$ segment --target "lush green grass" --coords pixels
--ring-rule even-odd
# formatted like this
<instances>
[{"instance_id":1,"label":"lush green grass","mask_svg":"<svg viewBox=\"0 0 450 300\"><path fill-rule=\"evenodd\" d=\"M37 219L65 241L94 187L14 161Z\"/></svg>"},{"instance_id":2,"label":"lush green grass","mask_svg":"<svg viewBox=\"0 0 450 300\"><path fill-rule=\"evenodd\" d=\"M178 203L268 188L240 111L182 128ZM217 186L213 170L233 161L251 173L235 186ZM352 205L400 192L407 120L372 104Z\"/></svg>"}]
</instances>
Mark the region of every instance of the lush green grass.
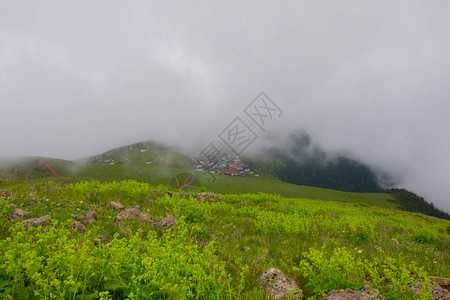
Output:
<instances>
[{"instance_id":1,"label":"lush green grass","mask_svg":"<svg viewBox=\"0 0 450 300\"><path fill-rule=\"evenodd\" d=\"M106 299L110 296L117 299L133 296L142 299L221 298L264 299L257 279L267 267L277 267L296 280L310 299L320 299L329 289L360 288L366 283L379 290L390 299L422 299L411 294L403 288L410 282L427 281L426 275L450 277L450 222L418 214L357 204L313 199L286 198L269 194L224 194L220 202L200 201L188 191L171 197L163 192L170 187L151 185L130 180L118 182L88 181L65 184L61 182L19 183L2 182L1 188L8 188L12 197L2 200L2 217L12 212L5 200L31 212L34 217L49 214L59 222L44 229L27 231L20 226L20 221L1 218L0 259L0 293L17 298L37 294L36 298L59 298ZM137 221L112 222L118 211L103 205L107 201L119 201L125 206L139 205L157 221L170 214L179 218L176 226L170 230L154 229L151 224ZM99 214L99 220L90 224L87 229L79 233L73 232L67 220L72 218L71 214L81 214L92 208ZM110 244L95 246L96 234L112 239ZM321 191L315 196L332 195L333 191ZM361 194L345 193L349 199ZM37 206L29 206L29 200L36 200Z\"/></svg>"},{"instance_id":2,"label":"lush green grass","mask_svg":"<svg viewBox=\"0 0 450 300\"><path fill-rule=\"evenodd\" d=\"M196 172L196 179L193 184L193 188L204 186L209 190L220 193L256 193L260 192L277 194L286 197L298 198L319 199L351 203L355 203L394 209L398 207L398 203L391 194L383 193L357 193L337 191L329 189L311 187L307 186L301 186L283 182L267 174L261 174L261 178L253 177L239 177L217 174L211 174L200 172Z\"/></svg>"}]
</instances>

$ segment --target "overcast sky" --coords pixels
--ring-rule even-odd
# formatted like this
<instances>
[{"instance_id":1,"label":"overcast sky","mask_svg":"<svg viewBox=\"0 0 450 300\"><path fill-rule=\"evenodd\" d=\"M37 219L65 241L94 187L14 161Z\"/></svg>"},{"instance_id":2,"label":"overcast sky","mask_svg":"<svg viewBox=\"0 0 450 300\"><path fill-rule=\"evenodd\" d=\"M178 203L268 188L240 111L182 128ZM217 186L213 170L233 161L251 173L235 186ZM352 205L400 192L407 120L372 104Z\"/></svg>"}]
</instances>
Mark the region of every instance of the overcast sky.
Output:
<instances>
[{"instance_id":1,"label":"overcast sky","mask_svg":"<svg viewBox=\"0 0 450 300\"><path fill-rule=\"evenodd\" d=\"M0 156L33 155L77 159L129 143L150 139L184 146L195 152L212 140L238 115L244 120L243 109L263 90L283 111L283 115L273 120L265 132L256 132L261 138L252 144L253 150L261 148L265 139L299 129L308 131L315 141L329 151L349 151L366 163L389 172L399 180L402 186L422 195L442 209L450 212L450 17L450 1L234 1L79 1L32 1L4 0L0 3Z\"/></svg>"}]
</instances>

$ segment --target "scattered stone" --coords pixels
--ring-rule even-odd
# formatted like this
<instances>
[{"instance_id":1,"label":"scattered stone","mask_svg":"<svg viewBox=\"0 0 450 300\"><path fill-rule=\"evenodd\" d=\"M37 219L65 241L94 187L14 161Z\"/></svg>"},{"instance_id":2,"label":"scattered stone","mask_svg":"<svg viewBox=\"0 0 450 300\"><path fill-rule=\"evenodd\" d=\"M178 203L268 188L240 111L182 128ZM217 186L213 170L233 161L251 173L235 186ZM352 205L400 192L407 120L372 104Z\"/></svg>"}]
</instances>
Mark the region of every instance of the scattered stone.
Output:
<instances>
[{"instance_id":1,"label":"scattered stone","mask_svg":"<svg viewBox=\"0 0 450 300\"><path fill-rule=\"evenodd\" d=\"M99 219L97 214L95 211L91 210L88 210L84 215L76 214L71 214L72 217L77 219L81 219L83 224L85 225L89 225L90 221L93 220L97 220Z\"/></svg>"},{"instance_id":2,"label":"scattered stone","mask_svg":"<svg viewBox=\"0 0 450 300\"><path fill-rule=\"evenodd\" d=\"M141 211L139 206L133 206L135 207L130 207L121 212L116 216L115 221L122 221L128 219L135 219L139 218Z\"/></svg>"},{"instance_id":3,"label":"scattered stone","mask_svg":"<svg viewBox=\"0 0 450 300\"><path fill-rule=\"evenodd\" d=\"M101 240L99 241L105 244L109 243L111 241L107 238L99 235L96 235L95 238ZM96 245L98 245L97 240L95 240L94 243Z\"/></svg>"},{"instance_id":4,"label":"scattered stone","mask_svg":"<svg viewBox=\"0 0 450 300\"><path fill-rule=\"evenodd\" d=\"M37 202L34 200L30 200L28 204L33 207L37 205Z\"/></svg>"},{"instance_id":5,"label":"scattered stone","mask_svg":"<svg viewBox=\"0 0 450 300\"><path fill-rule=\"evenodd\" d=\"M171 215L170 215L168 216L162 220L153 224L156 227L169 228L176 224L177 218Z\"/></svg>"},{"instance_id":6,"label":"scattered stone","mask_svg":"<svg viewBox=\"0 0 450 300\"><path fill-rule=\"evenodd\" d=\"M52 219L50 215L46 215L41 217L32 219L24 220L25 228L27 228L35 226L43 226L49 223Z\"/></svg>"},{"instance_id":7,"label":"scattered stone","mask_svg":"<svg viewBox=\"0 0 450 300\"><path fill-rule=\"evenodd\" d=\"M450 292L446 289L441 287L438 283L434 282L432 284L432 294L434 298L431 299L433 299L450 300ZM414 293L416 294L420 294L421 292L420 290L422 287L421 283L417 282L415 282L410 285L408 289Z\"/></svg>"},{"instance_id":8,"label":"scattered stone","mask_svg":"<svg viewBox=\"0 0 450 300\"><path fill-rule=\"evenodd\" d=\"M171 198L173 195L172 191L165 191L164 194L168 194Z\"/></svg>"},{"instance_id":9,"label":"scattered stone","mask_svg":"<svg viewBox=\"0 0 450 300\"><path fill-rule=\"evenodd\" d=\"M8 204L10 208L18 208L18 206L16 204L10 203Z\"/></svg>"},{"instance_id":10,"label":"scattered stone","mask_svg":"<svg viewBox=\"0 0 450 300\"><path fill-rule=\"evenodd\" d=\"M145 212L141 212L139 215L139 219L141 222L148 223L152 222L152 218L153 218L152 216Z\"/></svg>"},{"instance_id":11,"label":"scattered stone","mask_svg":"<svg viewBox=\"0 0 450 300\"><path fill-rule=\"evenodd\" d=\"M197 200L205 200L214 202L223 201L223 199L222 198L218 198L218 195L210 192L204 192L196 194Z\"/></svg>"},{"instance_id":12,"label":"scattered stone","mask_svg":"<svg viewBox=\"0 0 450 300\"><path fill-rule=\"evenodd\" d=\"M259 280L263 285L263 287L266 291L270 292L275 299L303 299L303 294L302 290L298 287L297 283L293 279L286 276L280 269L274 268L269 268L262 274Z\"/></svg>"},{"instance_id":13,"label":"scattered stone","mask_svg":"<svg viewBox=\"0 0 450 300\"><path fill-rule=\"evenodd\" d=\"M88 225L89 224L91 220L97 220L99 219L97 213L95 211L91 210L89 210L85 215L83 219L83 223L84 225Z\"/></svg>"},{"instance_id":14,"label":"scattered stone","mask_svg":"<svg viewBox=\"0 0 450 300\"><path fill-rule=\"evenodd\" d=\"M370 300L379 299L386 300L385 296L380 295L380 292L376 289L372 289L369 285L365 285L361 290L357 291L348 288L343 291L333 290L327 293L324 300Z\"/></svg>"},{"instance_id":15,"label":"scattered stone","mask_svg":"<svg viewBox=\"0 0 450 300\"><path fill-rule=\"evenodd\" d=\"M432 281L436 283L443 288L444 288L450 291L450 278L431 277L429 277Z\"/></svg>"},{"instance_id":16,"label":"scattered stone","mask_svg":"<svg viewBox=\"0 0 450 300\"><path fill-rule=\"evenodd\" d=\"M116 216L115 221L121 221L131 219L135 220L139 219L140 221L145 222L147 223L152 222L152 216L145 212L142 212L139 206L133 206L135 207L130 207L121 212Z\"/></svg>"},{"instance_id":17,"label":"scattered stone","mask_svg":"<svg viewBox=\"0 0 450 300\"><path fill-rule=\"evenodd\" d=\"M75 220L72 220L72 222L73 228L78 230L81 229L85 228L85 225L82 223Z\"/></svg>"},{"instance_id":18,"label":"scattered stone","mask_svg":"<svg viewBox=\"0 0 450 300\"><path fill-rule=\"evenodd\" d=\"M110 207L117 209L124 209L124 206L119 202L109 201L111 202L106 203L105 206Z\"/></svg>"},{"instance_id":19,"label":"scattered stone","mask_svg":"<svg viewBox=\"0 0 450 300\"><path fill-rule=\"evenodd\" d=\"M450 291L447 289L442 287L438 284L437 284L433 287L432 291L432 295L436 298L434 299L450 300Z\"/></svg>"},{"instance_id":20,"label":"scattered stone","mask_svg":"<svg viewBox=\"0 0 450 300\"><path fill-rule=\"evenodd\" d=\"M17 219L15 218L23 219L25 216L33 214L30 212L26 211L19 208L16 208L10 216L8 216L8 219Z\"/></svg>"},{"instance_id":21,"label":"scattered stone","mask_svg":"<svg viewBox=\"0 0 450 300\"><path fill-rule=\"evenodd\" d=\"M0 197L9 197L10 195L9 191L5 189L1 191L3 192L0 193Z\"/></svg>"}]
</instances>

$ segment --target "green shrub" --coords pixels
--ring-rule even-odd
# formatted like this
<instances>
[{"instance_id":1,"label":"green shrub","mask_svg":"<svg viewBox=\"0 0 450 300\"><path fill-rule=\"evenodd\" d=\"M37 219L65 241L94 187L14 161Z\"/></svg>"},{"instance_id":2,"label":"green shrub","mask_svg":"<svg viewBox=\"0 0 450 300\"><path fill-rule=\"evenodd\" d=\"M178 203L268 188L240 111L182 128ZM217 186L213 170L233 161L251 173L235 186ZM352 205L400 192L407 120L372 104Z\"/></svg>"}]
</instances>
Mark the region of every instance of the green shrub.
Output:
<instances>
[{"instance_id":1,"label":"green shrub","mask_svg":"<svg viewBox=\"0 0 450 300\"><path fill-rule=\"evenodd\" d=\"M190 240L188 227L181 221L160 238L151 230L145 238L140 232L133 233L129 239L118 239L117 234L109 244L99 243L90 231L82 235L67 229L70 223L59 226L55 221L54 224L45 228L31 228L27 231L21 223L11 228L12 236L0 241L0 275L3 285L0 289L0 297L10 296L14 298L45 298L72 299L79 297L104 298L112 297L116 299L131 298L179 299L206 298L216 298L231 294L230 284L231 280L225 271L224 266L214 254L215 248L212 242L202 250Z\"/></svg>"},{"instance_id":2,"label":"green shrub","mask_svg":"<svg viewBox=\"0 0 450 300\"><path fill-rule=\"evenodd\" d=\"M379 289L381 293L389 299L412 299L427 299L431 294L431 289L424 288L429 282L425 271L413 262L408 263L404 263L402 258L395 259L386 255L382 260L374 259L370 260L362 258L362 250L355 249L354 253L343 247L338 247L330 252L326 247L322 247L320 250L312 249L304 254L305 259L301 261L298 267L294 267L294 270L298 271L304 279L313 296L322 296L330 290L350 288L356 290L362 288L365 284L369 284L373 288ZM415 295L406 288L413 282L423 282L422 296ZM380 250L380 255L384 253Z\"/></svg>"}]
</instances>

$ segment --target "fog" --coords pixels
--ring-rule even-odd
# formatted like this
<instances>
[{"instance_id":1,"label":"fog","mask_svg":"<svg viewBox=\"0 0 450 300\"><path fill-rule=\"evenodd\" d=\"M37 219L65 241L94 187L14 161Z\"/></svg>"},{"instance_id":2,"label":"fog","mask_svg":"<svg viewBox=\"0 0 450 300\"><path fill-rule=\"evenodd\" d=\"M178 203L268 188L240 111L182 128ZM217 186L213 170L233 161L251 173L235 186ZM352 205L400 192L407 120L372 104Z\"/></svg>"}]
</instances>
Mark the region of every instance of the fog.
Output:
<instances>
[{"instance_id":1,"label":"fog","mask_svg":"<svg viewBox=\"0 0 450 300\"><path fill-rule=\"evenodd\" d=\"M257 152L276 138L297 130L305 130L324 149L331 152L347 151L373 167L390 173L401 186L420 194L440 208L450 212L450 100L450 18L450 1L323 1L319 2L303 1L278 2L274 1L223 2L199 1L180 2L170 1L29 1L5 0L0 2L0 156L36 155L69 159L76 159L96 154L117 146L144 140L152 140L181 147L194 154L217 137L235 117L239 117L250 126L254 126L242 111L262 90L282 109L283 115L272 118L265 131L255 128L258 138L246 151Z\"/></svg>"}]
</instances>

